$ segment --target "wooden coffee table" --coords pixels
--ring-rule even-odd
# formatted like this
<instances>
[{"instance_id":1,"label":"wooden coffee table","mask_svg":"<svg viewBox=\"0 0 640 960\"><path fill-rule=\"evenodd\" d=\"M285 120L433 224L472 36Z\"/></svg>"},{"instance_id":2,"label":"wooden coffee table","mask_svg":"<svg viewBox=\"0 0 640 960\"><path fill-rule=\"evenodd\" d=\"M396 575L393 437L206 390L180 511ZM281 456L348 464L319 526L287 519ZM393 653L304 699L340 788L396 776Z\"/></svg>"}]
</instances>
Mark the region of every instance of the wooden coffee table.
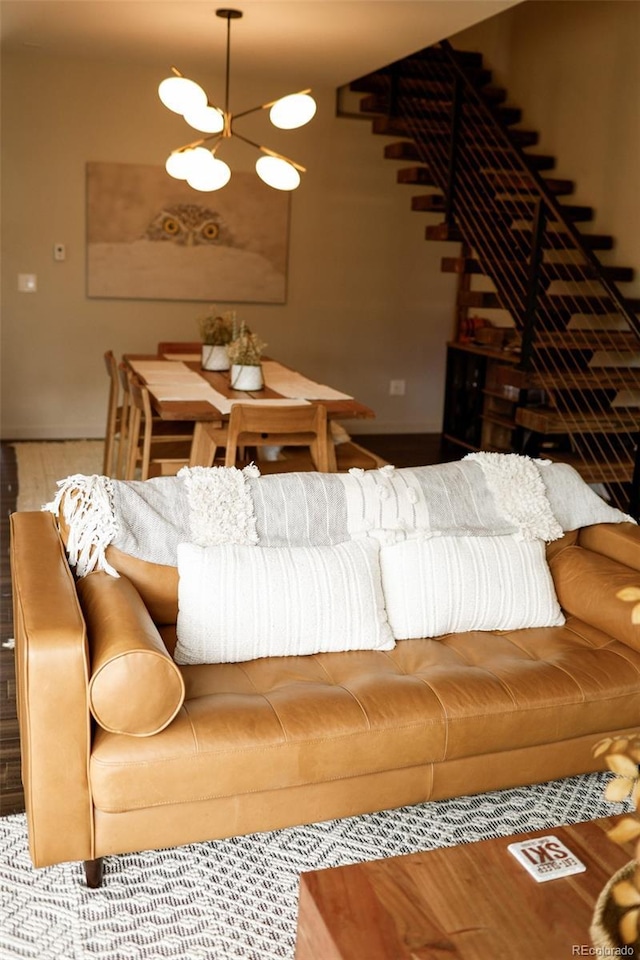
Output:
<instances>
[{"instance_id":1,"label":"wooden coffee table","mask_svg":"<svg viewBox=\"0 0 640 960\"><path fill-rule=\"evenodd\" d=\"M596 898L613 872L632 859L633 846L619 847L607 838L605 832L618 818L608 818L585 823L434 850L429 852L304 873L301 877L296 960L483 960L566 960L590 949L589 930ZM538 884L506 849L510 842L552 834L562 840L587 867L586 871Z\"/></svg>"}]
</instances>

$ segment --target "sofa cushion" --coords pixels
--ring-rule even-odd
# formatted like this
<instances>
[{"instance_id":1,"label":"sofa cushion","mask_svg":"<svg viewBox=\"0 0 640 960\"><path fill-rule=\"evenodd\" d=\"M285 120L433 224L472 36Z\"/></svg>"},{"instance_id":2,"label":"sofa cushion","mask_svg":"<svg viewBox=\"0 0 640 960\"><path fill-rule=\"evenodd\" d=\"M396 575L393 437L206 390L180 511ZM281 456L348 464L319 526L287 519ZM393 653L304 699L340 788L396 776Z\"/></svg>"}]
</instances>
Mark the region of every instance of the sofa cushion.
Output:
<instances>
[{"instance_id":1,"label":"sofa cushion","mask_svg":"<svg viewBox=\"0 0 640 960\"><path fill-rule=\"evenodd\" d=\"M179 590L178 641L174 654L177 663L209 663L245 661L260 657L285 656L354 649L392 649L394 642L387 620L380 579L378 543L372 540L360 540L329 547L266 548L229 544L210 547L182 543L178 548Z\"/></svg>"},{"instance_id":2,"label":"sofa cushion","mask_svg":"<svg viewBox=\"0 0 640 960\"><path fill-rule=\"evenodd\" d=\"M505 632L452 634L442 638L399 641L391 651L355 651L290 658L267 658L236 664L212 664L181 667L186 689L184 706L172 724L153 738L137 739L97 731L90 766L91 790L98 809L114 813L194 800L281 789L500 753L592 736L595 742L604 730L620 730L637 725L640 652L571 617L564 626Z\"/></svg>"},{"instance_id":3,"label":"sofa cushion","mask_svg":"<svg viewBox=\"0 0 640 960\"><path fill-rule=\"evenodd\" d=\"M524 541L508 536L495 537L440 537L424 540L411 540L382 546L380 555L383 587L390 626L396 639L433 637L455 632L516 629L530 627L556 626L564 623L545 556L544 544L540 541Z\"/></svg>"}]
</instances>

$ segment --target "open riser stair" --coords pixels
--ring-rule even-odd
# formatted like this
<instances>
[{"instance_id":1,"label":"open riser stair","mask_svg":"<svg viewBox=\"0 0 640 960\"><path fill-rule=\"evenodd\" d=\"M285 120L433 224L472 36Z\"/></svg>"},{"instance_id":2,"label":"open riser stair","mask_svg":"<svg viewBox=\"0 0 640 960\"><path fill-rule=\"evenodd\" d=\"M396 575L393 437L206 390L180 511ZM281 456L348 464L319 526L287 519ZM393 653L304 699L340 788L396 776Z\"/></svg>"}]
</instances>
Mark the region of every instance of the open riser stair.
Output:
<instances>
[{"instance_id":1,"label":"open riser stair","mask_svg":"<svg viewBox=\"0 0 640 960\"><path fill-rule=\"evenodd\" d=\"M426 239L459 244L459 255L442 258L441 269L459 275L457 340L474 340L474 327L483 311L502 311L512 329L509 334L511 353L499 367L493 391L515 400L510 449L571 463L589 483L602 485L602 492L619 506L637 515L639 507L640 363L640 301L625 296L618 285L634 281L633 268L601 264L597 253L613 249L614 238L580 229L595 217L592 207L572 203L573 181L553 177L554 157L528 152L539 140L537 132L520 128L521 111L507 103L507 91L492 85L481 54L456 51L445 41L352 82L349 90L361 93L360 114L371 118L373 133L404 138L385 147L385 157L414 164L398 170L398 182L422 188L411 200L411 209L441 216L441 220L426 227Z\"/></svg>"}]
</instances>

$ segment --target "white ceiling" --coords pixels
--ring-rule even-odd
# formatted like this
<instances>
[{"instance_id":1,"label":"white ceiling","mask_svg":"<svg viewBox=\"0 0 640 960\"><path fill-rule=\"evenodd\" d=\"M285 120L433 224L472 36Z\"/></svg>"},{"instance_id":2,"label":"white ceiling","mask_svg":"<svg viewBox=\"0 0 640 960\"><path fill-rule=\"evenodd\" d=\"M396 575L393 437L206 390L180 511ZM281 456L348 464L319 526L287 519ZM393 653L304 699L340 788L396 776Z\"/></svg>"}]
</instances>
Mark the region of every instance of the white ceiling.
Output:
<instances>
[{"instance_id":1,"label":"white ceiling","mask_svg":"<svg viewBox=\"0 0 640 960\"><path fill-rule=\"evenodd\" d=\"M258 72L262 75L291 76L302 83L337 86L505 10L522 0L240 0L229 5L244 12L244 17L231 23L231 55L234 68ZM224 59L227 21L214 16L217 9L225 4L219 0L0 0L0 29L3 51L112 60L166 67L174 64L191 77L195 68L207 68Z\"/></svg>"}]
</instances>

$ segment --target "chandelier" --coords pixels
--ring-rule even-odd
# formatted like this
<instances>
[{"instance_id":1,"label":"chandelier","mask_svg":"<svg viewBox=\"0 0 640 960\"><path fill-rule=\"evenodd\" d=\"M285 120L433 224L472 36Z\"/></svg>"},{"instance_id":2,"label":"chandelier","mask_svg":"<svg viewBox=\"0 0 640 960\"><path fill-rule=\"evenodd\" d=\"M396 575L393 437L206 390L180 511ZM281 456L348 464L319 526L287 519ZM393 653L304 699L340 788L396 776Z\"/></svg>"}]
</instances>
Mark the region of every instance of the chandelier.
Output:
<instances>
[{"instance_id":1,"label":"chandelier","mask_svg":"<svg viewBox=\"0 0 640 960\"><path fill-rule=\"evenodd\" d=\"M226 140L234 136L259 150L261 154L256 163L256 171L262 180L273 188L286 191L295 189L300 184L300 174L305 168L289 158L251 140L234 130L234 122L241 117L268 108L271 122L280 129L294 129L302 126L312 119L316 111L316 104L308 89L233 115L229 109L230 41L231 21L242 17L242 11L231 9L217 9L216 15L227 20L226 72L224 109L211 104L201 85L183 76L175 67L171 68L173 75L163 80L158 89L160 100L171 111L181 114L191 127L208 135L173 150L166 162L166 170L173 178L185 180L192 188L202 191L212 191L224 188L231 176L230 167L215 154ZM208 147L203 145L213 141Z\"/></svg>"}]
</instances>

